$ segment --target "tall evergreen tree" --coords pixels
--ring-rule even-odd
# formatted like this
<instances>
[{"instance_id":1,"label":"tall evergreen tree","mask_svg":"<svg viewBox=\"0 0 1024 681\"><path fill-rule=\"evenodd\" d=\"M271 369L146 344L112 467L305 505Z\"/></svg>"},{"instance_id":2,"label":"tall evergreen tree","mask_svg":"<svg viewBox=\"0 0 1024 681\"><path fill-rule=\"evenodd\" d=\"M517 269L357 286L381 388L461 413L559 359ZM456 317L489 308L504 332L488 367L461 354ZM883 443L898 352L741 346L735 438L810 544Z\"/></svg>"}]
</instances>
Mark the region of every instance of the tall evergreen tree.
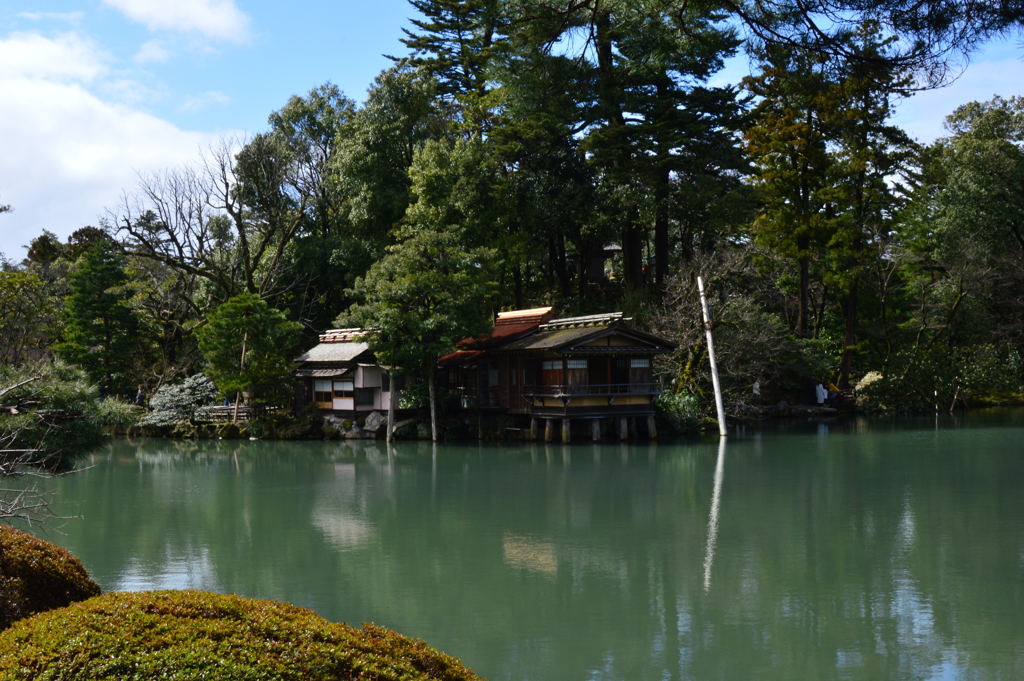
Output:
<instances>
[{"instance_id":1,"label":"tall evergreen tree","mask_svg":"<svg viewBox=\"0 0 1024 681\"><path fill-rule=\"evenodd\" d=\"M63 314L65 328L62 341L54 346L54 350L65 359L84 368L94 381L103 381L112 392L127 394L130 389L129 371L133 357L140 349L142 343L140 319L129 303L132 294L126 286L128 279L121 262L121 257L108 248L96 246L84 252L69 276L70 291Z\"/></svg>"},{"instance_id":2,"label":"tall evergreen tree","mask_svg":"<svg viewBox=\"0 0 1024 681\"><path fill-rule=\"evenodd\" d=\"M761 54L760 72L744 80L744 87L759 100L752 114L752 124L745 133L746 147L758 171L758 185L765 206L754 222L754 236L757 241L788 259L794 260L797 268L797 311L795 329L797 337L809 337L811 264L815 252L820 251L827 228L826 194L833 161L827 150L831 132L828 128L829 113L840 103L831 98L829 91L830 80L824 62L816 55L782 46L772 46Z\"/></svg>"}]
</instances>

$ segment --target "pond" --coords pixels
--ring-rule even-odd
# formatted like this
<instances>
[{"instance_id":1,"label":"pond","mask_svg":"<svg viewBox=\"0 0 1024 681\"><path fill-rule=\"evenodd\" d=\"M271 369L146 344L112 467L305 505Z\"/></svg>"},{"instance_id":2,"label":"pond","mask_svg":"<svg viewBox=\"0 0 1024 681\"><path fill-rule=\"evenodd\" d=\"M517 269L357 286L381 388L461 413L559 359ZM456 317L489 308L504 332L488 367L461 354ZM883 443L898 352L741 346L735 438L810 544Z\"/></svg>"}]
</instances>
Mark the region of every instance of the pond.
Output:
<instances>
[{"instance_id":1,"label":"pond","mask_svg":"<svg viewBox=\"0 0 1024 681\"><path fill-rule=\"evenodd\" d=\"M734 431L721 448L717 438L673 443L476 446L362 442L118 441L90 460L91 469L57 480L59 512L78 517L45 536L75 552L105 590L193 588L287 601L350 624L372 621L421 639L462 659L482 676L493 680L790 679L1024 679L1024 412L987 413L901 421L854 420Z\"/></svg>"}]
</instances>

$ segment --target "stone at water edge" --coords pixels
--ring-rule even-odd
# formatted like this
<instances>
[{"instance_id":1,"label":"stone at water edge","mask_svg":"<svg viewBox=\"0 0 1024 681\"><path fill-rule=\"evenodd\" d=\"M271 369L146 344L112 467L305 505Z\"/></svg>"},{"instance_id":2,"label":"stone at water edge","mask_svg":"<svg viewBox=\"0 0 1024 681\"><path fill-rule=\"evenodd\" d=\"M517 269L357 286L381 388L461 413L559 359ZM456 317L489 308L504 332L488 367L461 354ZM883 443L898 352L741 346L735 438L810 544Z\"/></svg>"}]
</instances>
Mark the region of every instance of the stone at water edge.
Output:
<instances>
[{"instance_id":1,"label":"stone at water edge","mask_svg":"<svg viewBox=\"0 0 1024 681\"><path fill-rule=\"evenodd\" d=\"M387 423L387 418L379 413L378 411L373 411L366 417L363 429L372 433L376 433L379 428Z\"/></svg>"}]
</instances>

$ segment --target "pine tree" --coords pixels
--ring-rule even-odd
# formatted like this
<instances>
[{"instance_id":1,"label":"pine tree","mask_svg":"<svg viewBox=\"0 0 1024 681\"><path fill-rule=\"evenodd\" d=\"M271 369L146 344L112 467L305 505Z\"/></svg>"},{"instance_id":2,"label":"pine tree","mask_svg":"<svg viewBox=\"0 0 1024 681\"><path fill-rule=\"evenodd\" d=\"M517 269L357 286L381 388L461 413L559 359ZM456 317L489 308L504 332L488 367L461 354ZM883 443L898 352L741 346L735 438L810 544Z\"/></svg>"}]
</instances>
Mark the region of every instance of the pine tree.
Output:
<instances>
[{"instance_id":1,"label":"pine tree","mask_svg":"<svg viewBox=\"0 0 1024 681\"><path fill-rule=\"evenodd\" d=\"M128 280L119 256L99 243L83 253L69 277L70 294L67 298L63 318L65 326L63 340L53 348L59 356L84 368L92 380L104 382L110 392L125 394L130 390L129 371L134 355L142 349L141 324L136 312L129 304L131 293L126 287Z\"/></svg>"},{"instance_id":2,"label":"pine tree","mask_svg":"<svg viewBox=\"0 0 1024 681\"><path fill-rule=\"evenodd\" d=\"M407 60L411 65L422 68L439 82L440 95L459 107L462 120L472 131L481 132L490 116L485 98L489 91L487 67L493 55L503 41L498 31L500 22L498 0L410 0L410 4L425 18L409 20L419 31L403 30L407 37L401 40L413 53Z\"/></svg>"},{"instance_id":3,"label":"pine tree","mask_svg":"<svg viewBox=\"0 0 1024 681\"><path fill-rule=\"evenodd\" d=\"M229 299L209 315L206 325L197 330L200 349L208 363L206 373L225 395L248 392L251 402L267 404L282 399L289 393L292 359L290 351L297 341L302 325L287 320L282 313L250 293L243 293Z\"/></svg>"}]
</instances>

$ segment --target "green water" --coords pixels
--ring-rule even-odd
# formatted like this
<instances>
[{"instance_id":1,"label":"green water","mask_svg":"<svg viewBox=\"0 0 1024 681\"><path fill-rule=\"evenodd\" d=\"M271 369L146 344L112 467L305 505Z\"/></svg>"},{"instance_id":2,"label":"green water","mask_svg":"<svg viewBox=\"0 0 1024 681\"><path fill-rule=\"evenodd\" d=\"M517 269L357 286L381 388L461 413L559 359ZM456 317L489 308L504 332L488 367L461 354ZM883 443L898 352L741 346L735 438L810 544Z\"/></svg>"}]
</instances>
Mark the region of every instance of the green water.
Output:
<instances>
[{"instance_id":1,"label":"green water","mask_svg":"<svg viewBox=\"0 0 1024 681\"><path fill-rule=\"evenodd\" d=\"M76 553L105 590L196 588L283 600L314 609L332 621L380 623L454 653L487 679L571 681L597 679L1024 679L1024 414L1008 413L900 422L852 422L733 434L722 451L716 440L654 445L458 446L402 443L389 452L382 443L119 442L91 460L92 468L58 481L61 512L82 516L48 537Z\"/></svg>"}]
</instances>

